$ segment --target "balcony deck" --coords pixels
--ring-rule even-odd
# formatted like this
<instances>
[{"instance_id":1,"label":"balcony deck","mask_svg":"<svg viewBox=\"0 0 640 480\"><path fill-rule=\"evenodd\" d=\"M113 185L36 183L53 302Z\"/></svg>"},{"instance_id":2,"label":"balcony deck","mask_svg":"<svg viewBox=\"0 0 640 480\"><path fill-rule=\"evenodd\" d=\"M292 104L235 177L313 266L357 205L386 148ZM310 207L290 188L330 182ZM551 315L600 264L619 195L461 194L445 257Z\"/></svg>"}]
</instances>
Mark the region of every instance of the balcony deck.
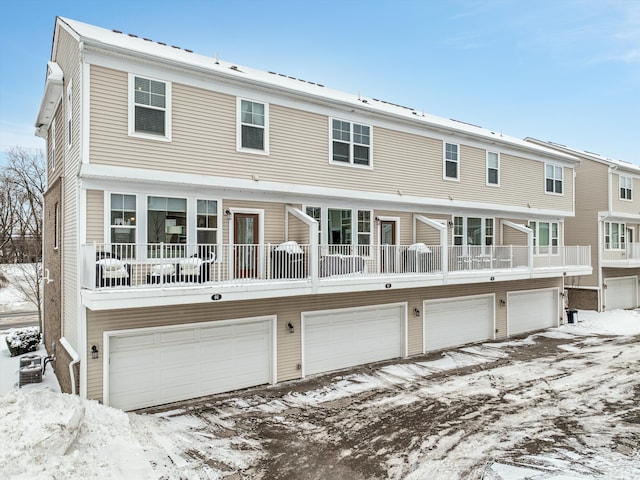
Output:
<instances>
[{"instance_id":1,"label":"balcony deck","mask_svg":"<svg viewBox=\"0 0 640 480\"><path fill-rule=\"evenodd\" d=\"M87 244L82 247L82 271L83 303L91 309L111 309L118 298L118 308L149 305L219 301L355 291L369 291L393 288L406 288L587 274L591 273L590 246L559 247L553 252L534 256L531 247L514 245L494 246L447 246L418 244L397 246L361 246L357 247L329 245L311 246L287 242L282 244L246 245L128 244Z\"/></svg>"}]
</instances>

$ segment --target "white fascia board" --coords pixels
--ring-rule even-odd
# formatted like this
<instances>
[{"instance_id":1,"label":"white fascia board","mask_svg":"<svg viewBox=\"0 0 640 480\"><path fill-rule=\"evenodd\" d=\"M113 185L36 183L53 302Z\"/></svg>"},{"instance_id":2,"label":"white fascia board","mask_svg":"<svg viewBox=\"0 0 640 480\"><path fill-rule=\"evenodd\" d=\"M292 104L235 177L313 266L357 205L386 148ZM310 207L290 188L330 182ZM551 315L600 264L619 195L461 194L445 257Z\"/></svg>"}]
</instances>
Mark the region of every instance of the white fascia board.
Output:
<instances>
[{"instance_id":1,"label":"white fascia board","mask_svg":"<svg viewBox=\"0 0 640 480\"><path fill-rule=\"evenodd\" d=\"M43 95L38 112L35 124L36 129L36 135L46 139L47 130L53 119L54 113L63 92L63 81L64 77L61 69L57 63L53 62L48 62L47 69L47 76Z\"/></svg>"},{"instance_id":2,"label":"white fascia board","mask_svg":"<svg viewBox=\"0 0 640 480\"><path fill-rule=\"evenodd\" d=\"M598 218L602 221L614 221L612 222L620 221L629 222L627 221L636 222L640 222L640 214L635 214L622 212L608 211L602 211L598 213Z\"/></svg>"},{"instance_id":3,"label":"white fascia board","mask_svg":"<svg viewBox=\"0 0 640 480\"><path fill-rule=\"evenodd\" d=\"M319 202L327 206L343 206L347 204L354 208L365 207L372 209L394 208L400 211L450 214L453 211L460 212L483 212L499 215L510 215L518 218L547 217L561 218L575 215L573 211L556 210L494 204L472 201L462 201L425 197L306 185L211 176L173 172L169 174L163 171L91 164L81 164L80 169L81 189L112 189L116 188L120 191L145 192L171 191L182 194L187 190L194 194L200 188L208 194L228 199L251 199L274 202L311 204Z\"/></svg>"}]
</instances>

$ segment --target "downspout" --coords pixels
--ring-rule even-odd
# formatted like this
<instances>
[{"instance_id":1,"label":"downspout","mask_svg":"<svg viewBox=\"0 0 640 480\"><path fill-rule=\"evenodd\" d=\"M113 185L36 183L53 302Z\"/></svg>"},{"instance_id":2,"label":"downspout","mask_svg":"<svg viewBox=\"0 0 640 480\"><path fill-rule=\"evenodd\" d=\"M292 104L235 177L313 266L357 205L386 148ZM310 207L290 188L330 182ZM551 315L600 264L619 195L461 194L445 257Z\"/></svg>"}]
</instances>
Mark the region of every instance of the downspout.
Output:
<instances>
[{"instance_id":1,"label":"downspout","mask_svg":"<svg viewBox=\"0 0 640 480\"><path fill-rule=\"evenodd\" d=\"M74 366L80 362L80 357L77 352L73 349L67 340L64 337L60 339L60 343L70 355L72 358L72 362L69 363L69 370L73 395L77 395L76 388L76 381L74 371Z\"/></svg>"}]
</instances>

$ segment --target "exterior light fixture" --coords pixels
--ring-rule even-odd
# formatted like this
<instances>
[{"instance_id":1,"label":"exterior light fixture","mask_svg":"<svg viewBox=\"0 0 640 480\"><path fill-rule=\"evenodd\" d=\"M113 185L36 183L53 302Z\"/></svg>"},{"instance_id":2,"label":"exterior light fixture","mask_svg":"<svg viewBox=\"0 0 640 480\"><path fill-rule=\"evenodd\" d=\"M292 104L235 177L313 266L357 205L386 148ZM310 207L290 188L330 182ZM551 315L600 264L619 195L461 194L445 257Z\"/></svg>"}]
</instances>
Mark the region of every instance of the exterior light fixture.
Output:
<instances>
[{"instance_id":1,"label":"exterior light fixture","mask_svg":"<svg viewBox=\"0 0 640 480\"><path fill-rule=\"evenodd\" d=\"M91 355L92 359L98 359L99 357L99 353L98 348L96 345L92 345L91 348Z\"/></svg>"},{"instance_id":2,"label":"exterior light fixture","mask_svg":"<svg viewBox=\"0 0 640 480\"><path fill-rule=\"evenodd\" d=\"M294 327L292 323L290 322L288 322L287 325L287 327L289 331L289 333L294 333Z\"/></svg>"}]
</instances>

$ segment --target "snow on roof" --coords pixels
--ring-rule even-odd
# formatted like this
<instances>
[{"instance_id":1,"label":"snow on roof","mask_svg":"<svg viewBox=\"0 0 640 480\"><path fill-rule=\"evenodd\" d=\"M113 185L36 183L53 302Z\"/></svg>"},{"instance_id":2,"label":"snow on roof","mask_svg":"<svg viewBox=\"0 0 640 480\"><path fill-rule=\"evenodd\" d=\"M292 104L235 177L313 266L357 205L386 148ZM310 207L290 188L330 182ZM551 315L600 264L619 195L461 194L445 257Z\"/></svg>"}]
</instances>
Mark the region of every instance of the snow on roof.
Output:
<instances>
[{"instance_id":1,"label":"snow on roof","mask_svg":"<svg viewBox=\"0 0 640 480\"><path fill-rule=\"evenodd\" d=\"M58 21L74 32L84 44L111 49L119 49L133 55L152 57L183 66L206 71L211 74L222 75L251 83L268 86L290 93L296 93L321 100L350 105L364 111L392 116L419 123L430 128L487 139L493 142L511 146L518 149L563 159L569 162L580 163L574 156L517 138L461 121L419 112L412 108L373 98L365 98L361 96L327 88L321 84L270 71L258 70L198 54L190 50L115 30L110 30L62 17L58 17Z\"/></svg>"},{"instance_id":2,"label":"snow on roof","mask_svg":"<svg viewBox=\"0 0 640 480\"><path fill-rule=\"evenodd\" d=\"M640 174L640 166L626 161L614 159L597 153L581 150L558 143L550 141L545 141L530 137L526 137L525 141L533 142L538 145L543 146L547 145L551 148L556 148L569 154L607 164L635 172Z\"/></svg>"}]
</instances>

